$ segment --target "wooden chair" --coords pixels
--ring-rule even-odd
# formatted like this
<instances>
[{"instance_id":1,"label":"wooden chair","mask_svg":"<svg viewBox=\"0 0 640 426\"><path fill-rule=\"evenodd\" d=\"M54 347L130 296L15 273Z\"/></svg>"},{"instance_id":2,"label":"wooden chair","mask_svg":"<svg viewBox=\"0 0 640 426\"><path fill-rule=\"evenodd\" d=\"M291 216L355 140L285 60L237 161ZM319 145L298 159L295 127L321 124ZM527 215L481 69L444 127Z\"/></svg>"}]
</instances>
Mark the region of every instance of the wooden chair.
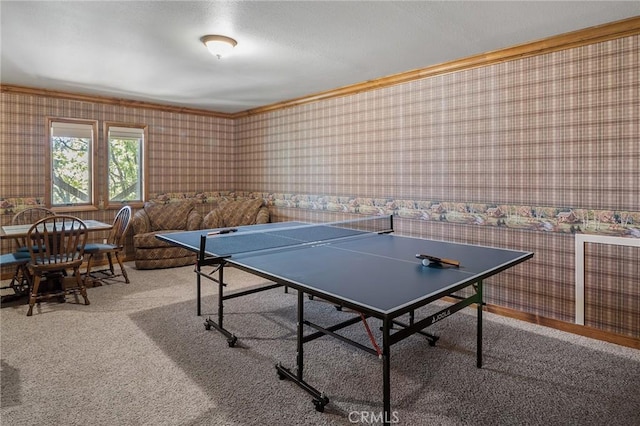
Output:
<instances>
[{"instance_id":1,"label":"wooden chair","mask_svg":"<svg viewBox=\"0 0 640 426\"><path fill-rule=\"evenodd\" d=\"M27 316L31 316L35 303L47 298L63 296L70 293L76 295L76 301L78 292L84 299L85 305L89 305L86 289L80 273L80 267L83 261L84 248L87 240L87 228L85 223L76 217L63 215L56 215L43 218L32 225L27 234L27 245L30 255L29 269L33 277L33 285L31 291ZM40 284L44 278L50 285L54 283L59 287L49 293L39 294ZM65 275L68 268L74 272L69 276Z\"/></svg>"},{"instance_id":2,"label":"wooden chair","mask_svg":"<svg viewBox=\"0 0 640 426\"><path fill-rule=\"evenodd\" d=\"M56 213L49 209L42 207L32 207L21 211L14 215L12 219L12 225L31 225L44 218L55 215ZM28 246L26 237L16 238L15 237L16 251L28 253Z\"/></svg>"},{"instance_id":3,"label":"wooden chair","mask_svg":"<svg viewBox=\"0 0 640 426\"><path fill-rule=\"evenodd\" d=\"M106 254L109 264L109 269L105 270L95 271L106 274L106 278L114 278L120 276L124 277L126 283L130 282L124 267L121 256L123 252L125 239L127 233L131 222L132 210L130 206L124 206L118 212L115 217L112 228L108 237L106 243L91 243L86 245L84 251L88 256L85 279L91 278L102 281L98 276L92 275L91 270L93 258L99 254ZM114 255L121 269L121 274L117 275L115 273L112 256Z\"/></svg>"},{"instance_id":4,"label":"wooden chair","mask_svg":"<svg viewBox=\"0 0 640 426\"><path fill-rule=\"evenodd\" d=\"M16 252L10 254L2 255L3 259L2 264L6 266L12 265L16 265L16 269L8 287L12 288L17 296L27 295L32 282L31 277L27 268L27 264L30 258L26 237L14 238ZM30 225L45 217L56 215L53 211L43 207L32 207L21 211L14 215L11 221L12 225Z\"/></svg>"}]
</instances>

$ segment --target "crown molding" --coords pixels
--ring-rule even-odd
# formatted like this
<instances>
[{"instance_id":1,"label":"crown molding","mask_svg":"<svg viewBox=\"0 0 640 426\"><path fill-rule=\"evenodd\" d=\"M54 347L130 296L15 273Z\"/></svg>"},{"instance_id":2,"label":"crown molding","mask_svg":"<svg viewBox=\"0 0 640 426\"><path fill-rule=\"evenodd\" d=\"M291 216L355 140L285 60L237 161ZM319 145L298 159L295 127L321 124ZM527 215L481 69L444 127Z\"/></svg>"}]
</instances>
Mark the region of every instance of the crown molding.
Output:
<instances>
[{"instance_id":1,"label":"crown molding","mask_svg":"<svg viewBox=\"0 0 640 426\"><path fill-rule=\"evenodd\" d=\"M285 101L247 110L233 114L233 118L238 118L265 113L328 99L351 95L444 74L482 67L519 59L568 49L640 34L640 16L571 32L494 51L484 53L420 69L408 71L374 80L364 82Z\"/></svg>"},{"instance_id":2,"label":"crown molding","mask_svg":"<svg viewBox=\"0 0 640 426\"><path fill-rule=\"evenodd\" d=\"M205 110L195 108L181 107L170 105L160 104L149 102L118 98L59 91L53 90L12 85L2 84L0 87L0 93L9 93L38 96L48 97L67 100L97 103L126 107L148 109L174 113L187 114L220 118L233 119L232 114Z\"/></svg>"}]
</instances>

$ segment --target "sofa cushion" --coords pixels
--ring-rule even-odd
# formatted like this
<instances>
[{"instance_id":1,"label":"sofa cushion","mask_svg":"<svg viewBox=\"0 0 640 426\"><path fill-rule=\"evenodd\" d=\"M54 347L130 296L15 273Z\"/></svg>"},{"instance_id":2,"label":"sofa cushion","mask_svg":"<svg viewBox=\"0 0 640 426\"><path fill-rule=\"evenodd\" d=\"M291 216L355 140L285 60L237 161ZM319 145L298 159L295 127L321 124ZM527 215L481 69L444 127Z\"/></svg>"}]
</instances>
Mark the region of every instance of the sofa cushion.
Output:
<instances>
[{"instance_id":1,"label":"sofa cushion","mask_svg":"<svg viewBox=\"0 0 640 426\"><path fill-rule=\"evenodd\" d=\"M194 205L189 202L176 202L178 203L161 204L151 203L147 203L144 208L149 218L152 231L171 230L181 229L183 230L187 228L187 218L191 210L194 210Z\"/></svg>"},{"instance_id":2,"label":"sofa cushion","mask_svg":"<svg viewBox=\"0 0 640 426\"><path fill-rule=\"evenodd\" d=\"M159 259L135 259L135 265L137 269L148 269L169 268L182 266L189 265L194 265L196 257L192 252L190 255L183 257L178 257Z\"/></svg>"},{"instance_id":3,"label":"sofa cushion","mask_svg":"<svg viewBox=\"0 0 640 426\"><path fill-rule=\"evenodd\" d=\"M174 247L163 248L159 249L144 249L138 250L136 260L162 260L186 257L192 258L194 261L196 254L187 250L183 248L174 246Z\"/></svg>"},{"instance_id":4,"label":"sofa cushion","mask_svg":"<svg viewBox=\"0 0 640 426\"><path fill-rule=\"evenodd\" d=\"M248 199L242 200L232 201L224 205L221 210L224 226L239 226L255 224L256 217L263 203L263 199Z\"/></svg>"},{"instance_id":5,"label":"sofa cushion","mask_svg":"<svg viewBox=\"0 0 640 426\"><path fill-rule=\"evenodd\" d=\"M180 232L177 230L162 230L164 231L146 233L134 235L134 248L165 248L174 247L174 245L156 238L156 235L161 233Z\"/></svg>"}]
</instances>

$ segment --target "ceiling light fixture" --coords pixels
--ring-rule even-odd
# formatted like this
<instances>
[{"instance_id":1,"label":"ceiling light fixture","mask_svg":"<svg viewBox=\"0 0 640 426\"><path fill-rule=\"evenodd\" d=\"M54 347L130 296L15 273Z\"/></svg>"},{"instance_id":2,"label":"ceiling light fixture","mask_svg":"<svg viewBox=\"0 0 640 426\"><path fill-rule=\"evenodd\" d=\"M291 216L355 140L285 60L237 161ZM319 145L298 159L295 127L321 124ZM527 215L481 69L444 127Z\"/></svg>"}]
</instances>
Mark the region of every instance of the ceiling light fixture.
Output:
<instances>
[{"instance_id":1,"label":"ceiling light fixture","mask_svg":"<svg viewBox=\"0 0 640 426\"><path fill-rule=\"evenodd\" d=\"M237 41L229 37L220 35L206 35L201 38L201 40L211 53L219 59L224 56L230 53L237 44Z\"/></svg>"}]
</instances>

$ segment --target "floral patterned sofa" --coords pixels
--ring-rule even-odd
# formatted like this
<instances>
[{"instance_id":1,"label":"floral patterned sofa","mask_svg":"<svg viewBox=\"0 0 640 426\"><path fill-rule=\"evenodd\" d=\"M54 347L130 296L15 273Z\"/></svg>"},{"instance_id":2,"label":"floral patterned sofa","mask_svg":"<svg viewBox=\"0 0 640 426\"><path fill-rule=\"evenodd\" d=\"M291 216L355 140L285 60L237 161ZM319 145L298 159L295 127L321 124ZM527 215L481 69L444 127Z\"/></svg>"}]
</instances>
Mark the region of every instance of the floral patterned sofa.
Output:
<instances>
[{"instance_id":1,"label":"floral patterned sofa","mask_svg":"<svg viewBox=\"0 0 640 426\"><path fill-rule=\"evenodd\" d=\"M142 209L136 212L132 220L133 235L133 242L135 253L135 265L137 269L150 269L176 267L194 264L196 257L194 253L182 248L171 245L156 238L156 234L175 231L196 230L201 228L202 222L202 216L193 202L188 201L184 202L158 203L147 202Z\"/></svg>"}]
</instances>

